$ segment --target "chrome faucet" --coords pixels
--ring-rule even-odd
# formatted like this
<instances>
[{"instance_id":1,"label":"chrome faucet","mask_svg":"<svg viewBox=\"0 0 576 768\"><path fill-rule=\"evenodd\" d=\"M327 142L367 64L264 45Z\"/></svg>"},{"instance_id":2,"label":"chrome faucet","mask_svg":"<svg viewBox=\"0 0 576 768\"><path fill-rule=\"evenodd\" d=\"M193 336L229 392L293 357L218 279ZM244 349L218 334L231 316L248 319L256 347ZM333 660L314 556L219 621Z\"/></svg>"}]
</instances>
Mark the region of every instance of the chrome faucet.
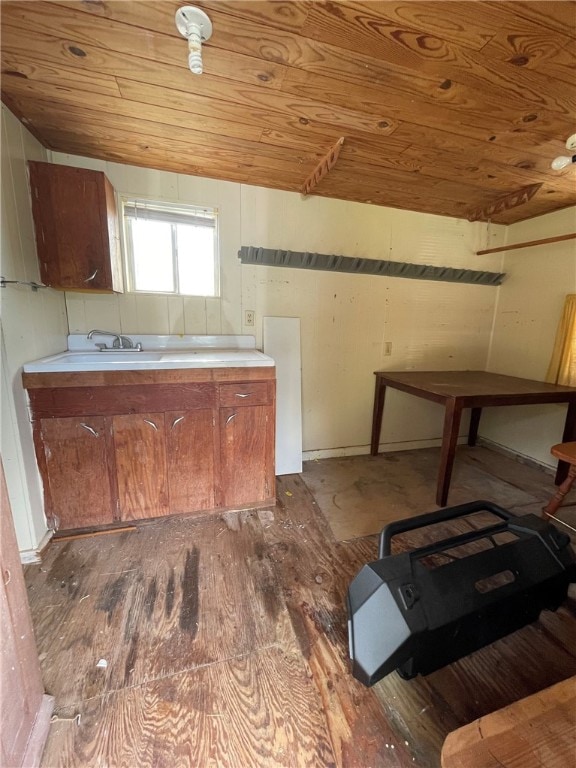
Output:
<instances>
[{"instance_id":1,"label":"chrome faucet","mask_svg":"<svg viewBox=\"0 0 576 768\"><path fill-rule=\"evenodd\" d=\"M133 341L129 337L116 333L93 329L88 333L87 337L88 341L92 339L94 335L107 336L113 337L112 349L119 350L125 350L142 351L142 346L140 342L135 345ZM103 350L109 349L105 344L96 344L102 352Z\"/></svg>"}]
</instances>

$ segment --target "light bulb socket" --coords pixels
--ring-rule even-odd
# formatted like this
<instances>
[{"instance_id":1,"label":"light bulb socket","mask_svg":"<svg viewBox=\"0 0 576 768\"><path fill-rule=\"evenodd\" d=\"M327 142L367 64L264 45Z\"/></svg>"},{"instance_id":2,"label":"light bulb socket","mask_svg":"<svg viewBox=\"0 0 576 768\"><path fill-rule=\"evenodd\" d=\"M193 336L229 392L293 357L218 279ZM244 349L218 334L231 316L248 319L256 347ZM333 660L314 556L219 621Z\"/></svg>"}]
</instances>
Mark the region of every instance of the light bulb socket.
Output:
<instances>
[{"instance_id":1,"label":"light bulb socket","mask_svg":"<svg viewBox=\"0 0 576 768\"><path fill-rule=\"evenodd\" d=\"M175 21L177 29L183 37L187 38L189 45L189 53L188 62L191 72L195 74L202 74L203 69L202 64L201 43L209 39L212 33L212 24L205 12L200 9L190 6L183 6L175 13Z\"/></svg>"},{"instance_id":2,"label":"light bulb socket","mask_svg":"<svg viewBox=\"0 0 576 768\"><path fill-rule=\"evenodd\" d=\"M176 27L183 37L189 38L196 27L199 31L202 42L208 41L212 34L212 25L211 21L206 13L200 9L192 6L184 6L176 11L175 18Z\"/></svg>"},{"instance_id":3,"label":"light bulb socket","mask_svg":"<svg viewBox=\"0 0 576 768\"><path fill-rule=\"evenodd\" d=\"M551 168L554 170L561 170L576 162L576 155L570 156L559 156L554 159L551 163Z\"/></svg>"}]
</instances>

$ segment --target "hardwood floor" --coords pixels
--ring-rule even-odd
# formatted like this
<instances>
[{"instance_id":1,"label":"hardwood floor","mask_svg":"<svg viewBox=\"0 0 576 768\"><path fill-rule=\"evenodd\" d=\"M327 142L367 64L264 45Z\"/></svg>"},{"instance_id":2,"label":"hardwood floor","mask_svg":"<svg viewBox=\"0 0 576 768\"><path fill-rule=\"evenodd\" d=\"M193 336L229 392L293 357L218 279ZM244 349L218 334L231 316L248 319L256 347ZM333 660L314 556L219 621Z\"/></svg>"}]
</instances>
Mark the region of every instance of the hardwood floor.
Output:
<instances>
[{"instance_id":1,"label":"hardwood floor","mask_svg":"<svg viewBox=\"0 0 576 768\"><path fill-rule=\"evenodd\" d=\"M351 507L358 529L344 542L330 530L344 524L324 515L323 495L309 492L311 471L320 485L334 483L346 462L363 478L367 466L350 459L326 462L324 483L320 483L320 462L311 462L302 474L279 478L276 507L212 517L167 519L125 532L51 543L40 566L27 566L26 578L46 690L56 698L56 716L43 759L44 768L92 766L96 768L164 768L282 766L362 768L438 768L441 744L450 730L576 673L576 604L570 599L557 613L543 612L538 622L427 677L404 681L395 672L369 690L354 680L349 674L345 598L349 582L364 563L376 558L376 537L363 535L367 517ZM482 471L496 487L528 495L519 506L532 506L538 492L547 498L551 477L481 449ZM405 503L400 517L430 510L418 493L418 506ZM389 456L357 457L384 467L393 464ZM453 488L462 491L457 478Z\"/></svg>"}]
</instances>

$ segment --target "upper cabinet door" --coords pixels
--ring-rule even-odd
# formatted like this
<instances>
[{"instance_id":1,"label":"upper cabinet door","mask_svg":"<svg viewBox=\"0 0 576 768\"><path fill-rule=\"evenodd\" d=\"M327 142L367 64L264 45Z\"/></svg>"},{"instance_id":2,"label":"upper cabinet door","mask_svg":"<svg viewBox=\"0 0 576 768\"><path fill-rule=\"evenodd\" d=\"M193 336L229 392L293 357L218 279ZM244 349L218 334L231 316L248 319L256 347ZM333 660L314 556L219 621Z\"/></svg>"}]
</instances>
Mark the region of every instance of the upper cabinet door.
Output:
<instances>
[{"instance_id":1,"label":"upper cabinet door","mask_svg":"<svg viewBox=\"0 0 576 768\"><path fill-rule=\"evenodd\" d=\"M45 284L57 289L105 292L123 292L123 287L118 218L113 187L102 172L47 163L29 161L32 206L41 279Z\"/></svg>"}]
</instances>

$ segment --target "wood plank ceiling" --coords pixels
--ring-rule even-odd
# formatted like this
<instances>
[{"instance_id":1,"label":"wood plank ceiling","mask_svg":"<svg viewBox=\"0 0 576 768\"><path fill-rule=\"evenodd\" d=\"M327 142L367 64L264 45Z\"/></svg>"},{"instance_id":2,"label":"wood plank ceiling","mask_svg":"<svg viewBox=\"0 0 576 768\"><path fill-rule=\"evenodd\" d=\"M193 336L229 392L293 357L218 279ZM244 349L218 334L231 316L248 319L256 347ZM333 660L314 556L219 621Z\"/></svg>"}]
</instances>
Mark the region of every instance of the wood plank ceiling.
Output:
<instances>
[{"instance_id":1,"label":"wood plank ceiling","mask_svg":"<svg viewBox=\"0 0 576 768\"><path fill-rule=\"evenodd\" d=\"M46 147L63 152L190 174L298 191L341 136L345 139L336 163L313 190L313 194L446 215L511 223L576 203L576 164L562 171L550 170L551 159L566 152L565 139L576 131L576 2L483 2L391 0L387 2L309 2L224 0L194 3L210 14L214 35L203 47L204 75L193 75L187 68L187 44L174 27L174 14L184 1L87 0L1 2L2 99ZM515 207L496 204L508 194Z\"/></svg>"}]
</instances>

